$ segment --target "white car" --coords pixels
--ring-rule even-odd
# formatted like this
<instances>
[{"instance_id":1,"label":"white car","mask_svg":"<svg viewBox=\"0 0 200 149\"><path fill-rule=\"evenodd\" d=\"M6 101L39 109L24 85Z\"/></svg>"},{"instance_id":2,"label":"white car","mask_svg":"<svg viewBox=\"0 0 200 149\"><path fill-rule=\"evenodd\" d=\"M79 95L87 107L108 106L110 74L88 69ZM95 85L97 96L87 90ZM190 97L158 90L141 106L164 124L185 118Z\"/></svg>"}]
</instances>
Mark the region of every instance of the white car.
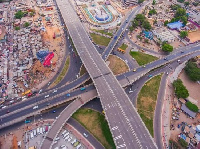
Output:
<instances>
[{"instance_id":1,"label":"white car","mask_svg":"<svg viewBox=\"0 0 200 149\"><path fill-rule=\"evenodd\" d=\"M48 87L51 83L52 82L48 82Z\"/></svg>"},{"instance_id":2,"label":"white car","mask_svg":"<svg viewBox=\"0 0 200 149\"><path fill-rule=\"evenodd\" d=\"M87 138L89 136L85 133L82 134Z\"/></svg>"},{"instance_id":3,"label":"white car","mask_svg":"<svg viewBox=\"0 0 200 149\"><path fill-rule=\"evenodd\" d=\"M38 105L37 105L32 108L34 109L38 109Z\"/></svg>"},{"instance_id":4,"label":"white car","mask_svg":"<svg viewBox=\"0 0 200 149\"><path fill-rule=\"evenodd\" d=\"M42 91L42 89L40 89L38 93L40 94Z\"/></svg>"},{"instance_id":5,"label":"white car","mask_svg":"<svg viewBox=\"0 0 200 149\"><path fill-rule=\"evenodd\" d=\"M53 93L56 93L58 91L55 89L54 88Z\"/></svg>"},{"instance_id":6,"label":"white car","mask_svg":"<svg viewBox=\"0 0 200 149\"><path fill-rule=\"evenodd\" d=\"M50 95L46 95L45 98L48 98L49 96Z\"/></svg>"}]
</instances>

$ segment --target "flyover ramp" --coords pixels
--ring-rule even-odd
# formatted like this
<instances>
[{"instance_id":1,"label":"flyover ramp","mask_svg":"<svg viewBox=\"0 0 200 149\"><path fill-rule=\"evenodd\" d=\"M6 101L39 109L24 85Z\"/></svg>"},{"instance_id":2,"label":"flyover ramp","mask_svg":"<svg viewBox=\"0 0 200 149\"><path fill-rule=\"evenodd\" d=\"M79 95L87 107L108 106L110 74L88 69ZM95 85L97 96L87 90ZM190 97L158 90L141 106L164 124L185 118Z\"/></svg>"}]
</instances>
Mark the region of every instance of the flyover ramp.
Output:
<instances>
[{"instance_id":1,"label":"flyover ramp","mask_svg":"<svg viewBox=\"0 0 200 149\"><path fill-rule=\"evenodd\" d=\"M105 115L107 120L115 143L117 148L157 148L152 138L141 119L136 110L133 106L128 97L111 71L107 66L99 54L89 38L76 13L73 9L69 1L65 0L56 0L57 4L68 30L71 37L78 53L84 65L93 81L96 88L101 101L103 107L105 111ZM42 148L49 148L49 146L42 146Z\"/></svg>"},{"instance_id":2,"label":"flyover ramp","mask_svg":"<svg viewBox=\"0 0 200 149\"><path fill-rule=\"evenodd\" d=\"M91 90L89 91L84 93L84 95L80 96L82 97L75 100L70 104L62 111L58 117L53 123L50 130L48 132L44 138L45 138L42 143L42 146L40 148L48 149L52 148L54 138L57 136L60 131L67 121L78 108L79 108L84 104L89 101L93 99L93 98L98 96L96 90Z\"/></svg>"}]
</instances>

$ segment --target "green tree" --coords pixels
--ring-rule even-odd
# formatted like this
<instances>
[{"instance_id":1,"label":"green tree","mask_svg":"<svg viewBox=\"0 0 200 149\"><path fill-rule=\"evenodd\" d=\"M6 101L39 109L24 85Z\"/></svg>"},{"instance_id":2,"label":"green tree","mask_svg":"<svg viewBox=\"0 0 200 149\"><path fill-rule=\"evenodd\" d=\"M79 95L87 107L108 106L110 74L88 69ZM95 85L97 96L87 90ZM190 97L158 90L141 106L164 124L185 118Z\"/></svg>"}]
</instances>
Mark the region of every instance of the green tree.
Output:
<instances>
[{"instance_id":1,"label":"green tree","mask_svg":"<svg viewBox=\"0 0 200 149\"><path fill-rule=\"evenodd\" d=\"M32 17L36 14L34 12L30 12L30 16Z\"/></svg>"},{"instance_id":2,"label":"green tree","mask_svg":"<svg viewBox=\"0 0 200 149\"><path fill-rule=\"evenodd\" d=\"M144 2L144 0L138 0L138 4L140 4Z\"/></svg>"},{"instance_id":3,"label":"green tree","mask_svg":"<svg viewBox=\"0 0 200 149\"><path fill-rule=\"evenodd\" d=\"M16 25L15 30L20 30L20 28L21 27L17 26Z\"/></svg>"},{"instance_id":4,"label":"green tree","mask_svg":"<svg viewBox=\"0 0 200 149\"><path fill-rule=\"evenodd\" d=\"M186 148L188 145L188 144L184 139L180 138L178 141L182 147Z\"/></svg>"},{"instance_id":5,"label":"green tree","mask_svg":"<svg viewBox=\"0 0 200 149\"><path fill-rule=\"evenodd\" d=\"M166 27L169 22L167 19L164 23L164 27L165 25Z\"/></svg>"},{"instance_id":6,"label":"green tree","mask_svg":"<svg viewBox=\"0 0 200 149\"><path fill-rule=\"evenodd\" d=\"M196 63L191 61L187 62L187 63L184 69L187 75L190 79L190 80L195 81L199 81L200 79L200 68L198 68Z\"/></svg>"},{"instance_id":7,"label":"green tree","mask_svg":"<svg viewBox=\"0 0 200 149\"><path fill-rule=\"evenodd\" d=\"M190 3L187 1L188 2L184 2L185 7L189 6Z\"/></svg>"},{"instance_id":8,"label":"green tree","mask_svg":"<svg viewBox=\"0 0 200 149\"><path fill-rule=\"evenodd\" d=\"M24 14L20 9L19 11L15 13L15 18L17 19L21 19L24 15Z\"/></svg>"},{"instance_id":9,"label":"green tree","mask_svg":"<svg viewBox=\"0 0 200 149\"><path fill-rule=\"evenodd\" d=\"M131 32L135 29L134 28L133 26L130 26L129 29Z\"/></svg>"},{"instance_id":10,"label":"green tree","mask_svg":"<svg viewBox=\"0 0 200 149\"><path fill-rule=\"evenodd\" d=\"M176 10L175 17L179 17L187 15L186 14L186 10L182 8L179 8Z\"/></svg>"},{"instance_id":11,"label":"green tree","mask_svg":"<svg viewBox=\"0 0 200 149\"><path fill-rule=\"evenodd\" d=\"M185 0L177 0L177 2L183 3Z\"/></svg>"},{"instance_id":12,"label":"green tree","mask_svg":"<svg viewBox=\"0 0 200 149\"><path fill-rule=\"evenodd\" d=\"M185 103L187 104L185 104L187 108L194 112L198 112L198 107L194 104L189 101L187 102Z\"/></svg>"},{"instance_id":13,"label":"green tree","mask_svg":"<svg viewBox=\"0 0 200 149\"><path fill-rule=\"evenodd\" d=\"M155 2L157 1L153 0L152 5L155 5L157 3Z\"/></svg>"},{"instance_id":14,"label":"green tree","mask_svg":"<svg viewBox=\"0 0 200 149\"><path fill-rule=\"evenodd\" d=\"M156 10L155 9L151 9L153 10L150 10L148 14L151 15L157 14Z\"/></svg>"},{"instance_id":15,"label":"green tree","mask_svg":"<svg viewBox=\"0 0 200 149\"><path fill-rule=\"evenodd\" d=\"M25 22L24 25L24 27L27 27L31 24L29 22Z\"/></svg>"},{"instance_id":16,"label":"green tree","mask_svg":"<svg viewBox=\"0 0 200 149\"><path fill-rule=\"evenodd\" d=\"M137 14L135 18L135 20L137 20L139 24L139 25L143 25L142 24L146 19L146 17L142 14Z\"/></svg>"},{"instance_id":17,"label":"green tree","mask_svg":"<svg viewBox=\"0 0 200 149\"><path fill-rule=\"evenodd\" d=\"M141 40L142 40L142 37L139 35L136 36L136 37Z\"/></svg>"},{"instance_id":18,"label":"green tree","mask_svg":"<svg viewBox=\"0 0 200 149\"><path fill-rule=\"evenodd\" d=\"M176 9L181 8L181 6L177 4L173 5L172 5L169 7L173 10L178 10Z\"/></svg>"},{"instance_id":19,"label":"green tree","mask_svg":"<svg viewBox=\"0 0 200 149\"><path fill-rule=\"evenodd\" d=\"M145 20L142 25L142 27L146 30L150 30L152 28L150 23L146 20Z\"/></svg>"},{"instance_id":20,"label":"green tree","mask_svg":"<svg viewBox=\"0 0 200 149\"><path fill-rule=\"evenodd\" d=\"M186 38L188 36L188 32L186 31L180 31L180 37L182 38Z\"/></svg>"},{"instance_id":21,"label":"green tree","mask_svg":"<svg viewBox=\"0 0 200 149\"><path fill-rule=\"evenodd\" d=\"M173 50L173 46L170 45L166 43L165 43L163 44L162 45L162 50L166 52L172 52Z\"/></svg>"},{"instance_id":22,"label":"green tree","mask_svg":"<svg viewBox=\"0 0 200 149\"><path fill-rule=\"evenodd\" d=\"M173 84L173 85L175 89L175 93L178 98L187 98L189 95L189 93L186 87L185 87L180 79L178 79L174 81Z\"/></svg>"},{"instance_id":23,"label":"green tree","mask_svg":"<svg viewBox=\"0 0 200 149\"><path fill-rule=\"evenodd\" d=\"M144 40L145 43L149 43L149 40L147 39Z\"/></svg>"},{"instance_id":24,"label":"green tree","mask_svg":"<svg viewBox=\"0 0 200 149\"><path fill-rule=\"evenodd\" d=\"M194 2L192 3L194 6L198 6L199 4L199 2Z\"/></svg>"}]
</instances>

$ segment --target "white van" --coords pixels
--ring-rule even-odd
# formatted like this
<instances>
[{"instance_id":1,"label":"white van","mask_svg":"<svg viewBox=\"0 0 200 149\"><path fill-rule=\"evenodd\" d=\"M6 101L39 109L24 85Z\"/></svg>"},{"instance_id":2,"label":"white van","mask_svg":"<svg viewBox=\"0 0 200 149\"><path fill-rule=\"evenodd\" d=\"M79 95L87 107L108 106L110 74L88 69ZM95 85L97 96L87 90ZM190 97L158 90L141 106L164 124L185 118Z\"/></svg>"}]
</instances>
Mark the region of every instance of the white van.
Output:
<instances>
[{"instance_id":1,"label":"white van","mask_svg":"<svg viewBox=\"0 0 200 149\"><path fill-rule=\"evenodd\" d=\"M37 136L37 133L35 128L33 131L34 136Z\"/></svg>"},{"instance_id":2,"label":"white van","mask_svg":"<svg viewBox=\"0 0 200 149\"><path fill-rule=\"evenodd\" d=\"M40 134L43 134L43 128L41 126L40 130Z\"/></svg>"},{"instance_id":3,"label":"white van","mask_svg":"<svg viewBox=\"0 0 200 149\"><path fill-rule=\"evenodd\" d=\"M68 140L69 136L68 134L64 139L65 141Z\"/></svg>"},{"instance_id":4,"label":"white van","mask_svg":"<svg viewBox=\"0 0 200 149\"><path fill-rule=\"evenodd\" d=\"M37 130L37 134L40 134L40 128L38 126Z\"/></svg>"},{"instance_id":5,"label":"white van","mask_svg":"<svg viewBox=\"0 0 200 149\"><path fill-rule=\"evenodd\" d=\"M62 133L63 136L67 131L68 130L64 130Z\"/></svg>"},{"instance_id":6,"label":"white van","mask_svg":"<svg viewBox=\"0 0 200 149\"><path fill-rule=\"evenodd\" d=\"M33 139L34 137L33 132L30 133L30 138Z\"/></svg>"},{"instance_id":7,"label":"white van","mask_svg":"<svg viewBox=\"0 0 200 149\"><path fill-rule=\"evenodd\" d=\"M64 134L63 137L64 138L69 135L69 132L68 132Z\"/></svg>"},{"instance_id":8,"label":"white van","mask_svg":"<svg viewBox=\"0 0 200 149\"><path fill-rule=\"evenodd\" d=\"M80 144L75 148L77 149L81 148L81 144Z\"/></svg>"},{"instance_id":9,"label":"white van","mask_svg":"<svg viewBox=\"0 0 200 149\"><path fill-rule=\"evenodd\" d=\"M75 139L71 142L72 145L76 142L78 141Z\"/></svg>"}]
</instances>

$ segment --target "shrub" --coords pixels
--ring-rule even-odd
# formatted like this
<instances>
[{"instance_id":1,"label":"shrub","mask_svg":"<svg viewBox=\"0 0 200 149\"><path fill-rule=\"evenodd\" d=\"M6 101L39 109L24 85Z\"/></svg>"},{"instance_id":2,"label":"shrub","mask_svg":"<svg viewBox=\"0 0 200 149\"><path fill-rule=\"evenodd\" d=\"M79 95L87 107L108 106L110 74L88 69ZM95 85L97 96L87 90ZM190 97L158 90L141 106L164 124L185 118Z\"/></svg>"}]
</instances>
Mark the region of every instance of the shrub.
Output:
<instances>
[{"instance_id":1,"label":"shrub","mask_svg":"<svg viewBox=\"0 0 200 149\"><path fill-rule=\"evenodd\" d=\"M188 102L187 101L185 105L187 106L188 110L189 109L194 112L198 112L198 107L194 104L189 101Z\"/></svg>"}]
</instances>

